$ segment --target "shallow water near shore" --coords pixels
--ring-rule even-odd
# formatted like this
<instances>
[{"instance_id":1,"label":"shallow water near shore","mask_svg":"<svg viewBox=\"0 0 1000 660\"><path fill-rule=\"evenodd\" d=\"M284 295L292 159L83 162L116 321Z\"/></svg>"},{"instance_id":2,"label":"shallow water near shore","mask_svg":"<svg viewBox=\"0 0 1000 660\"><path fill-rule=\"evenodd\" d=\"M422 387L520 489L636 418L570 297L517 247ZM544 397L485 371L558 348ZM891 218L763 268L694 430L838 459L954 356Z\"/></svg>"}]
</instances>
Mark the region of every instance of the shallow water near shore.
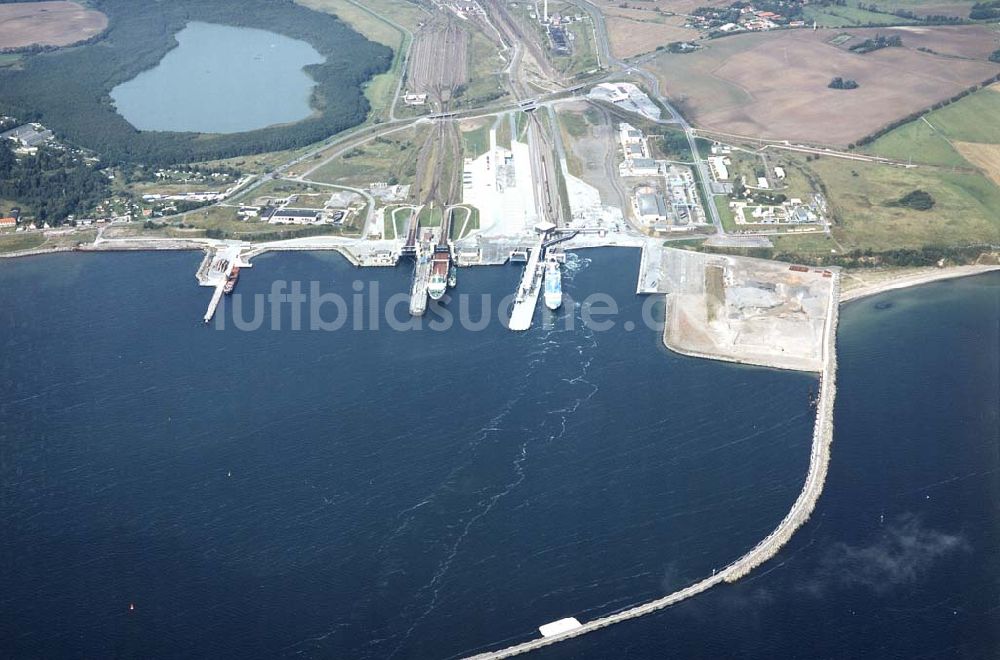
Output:
<instances>
[{"instance_id":1,"label":"shallow water near shore","mask_svg":"<svg viewBox=\"0 0 1000 660\"><path fill-rule=\"evenodd\" d=\"M546 323L541 309L530 332L516 335L493 323L484 330L315 332L266 329L250 332L201 325L209 290L193 286L198 253L59 255L0 264L0 322L5 327L0 398L0 647L21 656L446 657L533 637L539 624L568 615L591 618L671 592L739 556L776 525L796 497L805 474L813 419L807 402L816 377L684 358L667 352L641 322L642 298L635 297L636 250L583 251L564 277L564 289L579 301L596 290L611 294L622 309L607 333ZM891 480L887 493L917 488L864 452L887 462L898 455L880 443L850 444L855 408L872 396L868 368L884 370L901 346L885 347L884 323L906 324L920 301L873 311L873 297L842 313L839 393L831 480L814 517L785 551L745 583L711 592L677 608L546 651L568 657L618 657L642 635L629 657L691 657L744 631L740 648L765 658L772 638L760 618L801 587L794 582L758 595L756 585L827 548L866 541L850 523L871 532L868 507L852 518L859 498L886 497L882 490L850 488L860 478ZM240 276L241 295L267 294L274 279L316 281L349 298L354 280L377 281L385 295L408 290L410 268L356 270L334 254L266 254ZM983 540L961 522L886 505L886 523L904 534L936 533L942 559L917 568L921 579L958 558L971 564ZM460 270L459 292L506 294L517 286L517 267ZM736 627L692 626L700 609L748 589ZM997 521L976 508L969 525ZM890 437L895 425L885 422L877 434ZM944 398L932 411L950 410Z\"/></svg>"}]
</instances>

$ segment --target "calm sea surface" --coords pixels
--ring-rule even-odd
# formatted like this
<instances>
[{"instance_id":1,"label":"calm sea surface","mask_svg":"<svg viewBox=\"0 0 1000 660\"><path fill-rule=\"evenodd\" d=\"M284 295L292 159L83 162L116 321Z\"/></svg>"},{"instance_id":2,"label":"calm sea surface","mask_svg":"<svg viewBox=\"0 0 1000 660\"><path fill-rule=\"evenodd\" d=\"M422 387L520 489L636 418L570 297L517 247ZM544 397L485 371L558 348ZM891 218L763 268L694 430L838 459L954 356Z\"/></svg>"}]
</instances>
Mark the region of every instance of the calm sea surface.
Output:
<instances>
[{"instance_id":1,"label":"calm sea surface","mask_svg":"<svg viewBox=\"0 0 1000 660\"><path fill-rule=\"evenodd\" d=\"M111 95L120 114L139 130L217 133L233 133L301 120L311 115L310 97L315 83L302 67L322 62L324 58L308 43L264 30L192 22L175 35L178 46L166 54L157 66L114 88Z\"/></svg>"},{"instance_id":2,"label":"calm sea surface","mask_svg":"<svg viewBox=\"0 0 1000 660\"><path fill-rule=\"evenodd\" d=\"M589 619L672 591L735 558L773 528L796 497L805 473L811 436L814 377L684 358L670 354L641 322L643 299L633 296L638 254L625 249L586 252L569 266L563 288L578 301L600 290L621 305L612 330L566 329L578 306L520 335L492 323L482 331L292 330L286 313L279 330L239 331L226 308L224 331L200 323L210 292L194 285L200 253L61 255L0 263L0 655L7 657L445 657L534 636L538 625L569 614ZM997 277L984 277L892 294L848 305L841 319L841 370L832 473L815 517L777 558L744 583L719 589L668 611L548 650L557 657L841 657L996 656L999 601ZM334 254L261 256L236 290L246 299L269 292L275 279L311 281L350 300L355 279L378 283L382 300L409 289L409 268L358 271ZM517 267L462 269L457 292L507 294L516 287Z\"/></svg>"}]
</instances>

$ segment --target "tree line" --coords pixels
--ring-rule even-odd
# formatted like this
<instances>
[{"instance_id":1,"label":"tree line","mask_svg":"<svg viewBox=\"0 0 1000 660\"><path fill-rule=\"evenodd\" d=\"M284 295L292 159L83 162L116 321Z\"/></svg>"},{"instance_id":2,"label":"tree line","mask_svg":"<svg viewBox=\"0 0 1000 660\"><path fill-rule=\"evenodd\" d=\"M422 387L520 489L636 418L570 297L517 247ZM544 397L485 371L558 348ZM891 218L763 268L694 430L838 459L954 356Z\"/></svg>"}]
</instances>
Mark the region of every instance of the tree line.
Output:
<instances>
[{"instance_id":1,"label":"tree line","mask_svg":"<svg viewBox=\"0 0 1000 660\"><path fill-rule=\"evenodd\" d=\"M970 94L994 83L1000 81L1000 73L978 84L972 86L949 98L938 102L927 108L911 113L907 116L890 123L878 130L860 139L855 143L848 144L848 148L852 149L872 143L880 137L903 125L915 120L928 113L958 101Z\"/></svg>"}]
</instances>

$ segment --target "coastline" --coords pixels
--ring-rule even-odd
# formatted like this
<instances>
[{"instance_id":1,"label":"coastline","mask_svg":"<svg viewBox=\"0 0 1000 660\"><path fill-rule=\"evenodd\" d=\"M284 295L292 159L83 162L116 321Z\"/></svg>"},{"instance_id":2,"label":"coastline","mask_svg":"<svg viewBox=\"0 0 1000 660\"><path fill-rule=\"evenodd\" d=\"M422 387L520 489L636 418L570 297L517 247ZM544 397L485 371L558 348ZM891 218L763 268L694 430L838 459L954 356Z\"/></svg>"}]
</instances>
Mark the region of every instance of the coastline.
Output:
<instances>
[{"instance_id":1,"label":"coastline","mask_svg":"<svg viewBox=\"0 0 1000 660\"><path fill-rule=\"evenodd\" d=\"M883 293L887 291L917 286L943 280L965 277L1000 270L1000 264L992 265L973 265L938 268L895 274L886 279L879 282L863 284L855 288L842 292L840 298L841 304Z\"/></svg>"}]
</instances>

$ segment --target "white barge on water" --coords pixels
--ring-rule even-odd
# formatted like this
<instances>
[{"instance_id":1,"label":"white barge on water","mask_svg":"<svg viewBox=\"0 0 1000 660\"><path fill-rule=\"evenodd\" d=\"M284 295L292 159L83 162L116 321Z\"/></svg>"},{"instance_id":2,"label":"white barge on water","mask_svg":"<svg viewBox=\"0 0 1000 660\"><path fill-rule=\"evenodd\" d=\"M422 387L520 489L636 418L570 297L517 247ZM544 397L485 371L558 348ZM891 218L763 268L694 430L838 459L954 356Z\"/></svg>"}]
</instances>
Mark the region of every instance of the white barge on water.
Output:
<instances>
[{"instance_id":1,"label":"white barge on water","mask_svg":"<svg viewBox=\"0 0 1000 660\"><path fill-rule=\"evenodd\" d=\"M562 303L561 272L561 268L559 263L555 256L550 255L547 259L544 280L544 302L547 308L554 311L558 309Z\"/></svg>"}]
</instances>

